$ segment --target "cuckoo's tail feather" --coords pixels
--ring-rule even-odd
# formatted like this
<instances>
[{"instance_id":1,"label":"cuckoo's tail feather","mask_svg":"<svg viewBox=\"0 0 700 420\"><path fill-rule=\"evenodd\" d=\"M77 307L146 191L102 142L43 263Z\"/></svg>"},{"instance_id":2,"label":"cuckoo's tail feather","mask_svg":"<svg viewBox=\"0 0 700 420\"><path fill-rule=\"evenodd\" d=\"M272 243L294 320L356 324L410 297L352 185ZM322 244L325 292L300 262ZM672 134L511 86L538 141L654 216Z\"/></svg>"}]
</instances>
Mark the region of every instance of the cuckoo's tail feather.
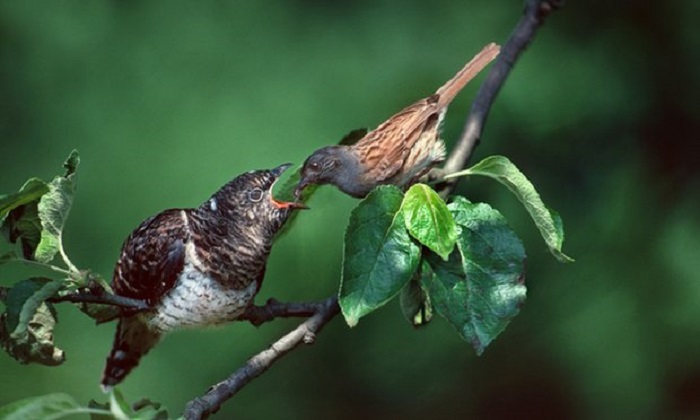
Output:
<instances>
[{"instance_id":1,"label":"cuckoo's tail feather","mask_svg":"<svg viewBox=\"0 0 700 420\"><path fill-rule=\"evenodd\" d=\"M107 359L101 382L101 387L104 392L109 392L113 386L118 384L138 365L141 358L160 340L161 336L159 332L151 330L141 318L137 315L132 317L120 319L115 336L113 347Z\"/></svg>"}]
</instances>

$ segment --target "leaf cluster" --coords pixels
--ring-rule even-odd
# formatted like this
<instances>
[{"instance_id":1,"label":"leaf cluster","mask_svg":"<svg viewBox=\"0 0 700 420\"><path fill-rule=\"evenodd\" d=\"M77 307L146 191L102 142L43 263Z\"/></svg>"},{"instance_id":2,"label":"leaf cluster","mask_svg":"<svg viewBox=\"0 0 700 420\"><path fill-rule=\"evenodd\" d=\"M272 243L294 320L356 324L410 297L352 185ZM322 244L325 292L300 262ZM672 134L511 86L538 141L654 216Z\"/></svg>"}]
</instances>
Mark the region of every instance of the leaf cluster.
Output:
<instances>
[{"instance_id":1,"label":"leaf cluster","mask_svg":"<svg viewBox=\"0 0 700 420\"><path fill-rule=\"evenodd\" d=\"M14 248L0 256L0 264L18 262L40 267L46 271L48 277L33 277L22 280L7 288L2 288L0 298L6 309L0 317L0 344L10 355L21 363L37 363L54 366L62 363L65 359L64 352L54 345L54 328L57 321L56 313L49 299L71 293L87 286L89 282L97 282L108 288L105 282L87 271L81 271L70 261L63 247L63 230L72 205L76 189L76 173L80 160L77 151L72 151L63 164L65 172L48 182L32 177L16 192L0 196L0 232ZM105 308L98 305L81 304L80 308L98 321L114 317L116 308Z\"/></svg>"},{"instance_id":2,"label":"leaf cluster","mask_svg":"<svg viewBox=\"0 0 700 420\"><path fill-rule=\"evenodd\" d=\"M74 398L64 393L57 393L28 398L11 403L0 408L0 418L7 420L45 419L54 419L82 414L88 414L92 420L102 420L111 419L124 420L128 419L135 420L163 420L168 419L168 413L161 405L146 399L138 401L129 405L119 391L115 390L110 393L109 403L101 403L92 401L86 406L82 406L76 402Z\"/></svg>"},{"instance_id":3,"label":"leaf cluster","mask_svg":"<svg viewBox=\"0 0 700 420\"><path fill-rule=\"evenodd\" d=\"M517 314L526 296L525 277L525 251L521 241L498 211L485 203L472 203L464 197L453 197L448 205L429 185L415 184L405 194L394 186L382 186L371 192L352 213L345 237L344 258L339 300L343 315L349 326L355 326L360 318L372 312L399 295L403 315L414 326L427 325L435 311L446 319L480 355ZM552 254L562 262L573 261L561 251L563 232L561 221L556 213L547 209L530 181L504 156L493 156L454 176L481 175L494 179L508 188L523 204L537 226Z\"/></svg>"}]
</instances>

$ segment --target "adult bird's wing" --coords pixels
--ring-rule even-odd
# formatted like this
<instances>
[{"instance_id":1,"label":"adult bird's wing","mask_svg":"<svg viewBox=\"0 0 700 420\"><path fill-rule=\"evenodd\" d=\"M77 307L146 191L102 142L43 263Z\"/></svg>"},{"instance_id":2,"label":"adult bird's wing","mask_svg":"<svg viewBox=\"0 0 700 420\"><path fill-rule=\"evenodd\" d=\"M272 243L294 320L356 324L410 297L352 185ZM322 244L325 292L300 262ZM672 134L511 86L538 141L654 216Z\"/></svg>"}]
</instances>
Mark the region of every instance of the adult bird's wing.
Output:
<instances>
[{"instance_id":1,"label":"adult bird's wing","mask_svg":"<svg viewBox=\"0 0 700 420\"><path fill-rule=\"evenodd\" d=\"M438 130L446 108L463 88L470 81L488 64L500 53L500 47L492 42L486 46L454 76L439 88L436 93L405 108L387 120L374 130L366 135L353 146L361 157L367 171L364 175L367 179L380 183L395 176L403 167L412 149L426 131L433 130ZM430 133L430 138L438 139L439 135Z\"/></svg>"},{"instance_id":2,"label":"adult bird's wing","mask_svg":"<svg viewBox=\"0 0 700 420\"><path fill-rule=\"evenodd\" d=\"M437 107L437 96L433 96L423 99L403 109L368 134L353 146L361 157L366 169L364 176L368 179L380 183L395 176L401 170L410 151L423 132L426 124L431 119L430 115L436 115L440 111Z\"/></svg>"}]
</instances>

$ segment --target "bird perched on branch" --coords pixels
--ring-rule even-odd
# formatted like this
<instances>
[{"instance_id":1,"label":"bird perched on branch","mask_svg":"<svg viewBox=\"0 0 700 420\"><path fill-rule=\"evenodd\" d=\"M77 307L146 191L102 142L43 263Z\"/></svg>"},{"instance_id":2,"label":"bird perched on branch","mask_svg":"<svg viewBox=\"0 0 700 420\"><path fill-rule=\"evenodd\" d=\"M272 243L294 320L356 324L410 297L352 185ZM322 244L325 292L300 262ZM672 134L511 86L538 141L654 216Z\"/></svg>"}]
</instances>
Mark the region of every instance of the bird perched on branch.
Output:
<instances>
[{"instance_id":1,"label":"bird perched on branch","mask_svg":"<svg viewBox=\"0 0 700 420\"><path fill-rule=\"evenodd\" d=\"M498 45L491 43L485 47L461 70L432 95L409 106L393 116L363 137L353 145L337 145L321 148L307 158L302 168L300 181L296 189L297 198L308 184L334 184L342 191L354 197L360 198L366 196L376 185L391 184L403 187L414 183L434 166L445 159L445 146L440 137L440 128L446 109L461 89L498 55L500 49Z\"/></svg>"},{"instance_id":2,"label":"bird perched on branch","mask_svg":"<svg viewBox=\"0 0 700 420\"><path fill-rule=\"evenodd\" d=\"M112 350L107 359L101 383L105 392L122 381L164 334L177 328L215 325L234 320L251 304L261 285L273 239L293 210L306 207L301 204L274 200L271 191L274 183L290 165L286 164L271 170L250 171L237 177L225 185L198 208L167 210L146 220L126 239L114 272L113 287L115 294L147 301L153 309L132 315L126 314L119 320Z\"/></svg>"}]
</instances>

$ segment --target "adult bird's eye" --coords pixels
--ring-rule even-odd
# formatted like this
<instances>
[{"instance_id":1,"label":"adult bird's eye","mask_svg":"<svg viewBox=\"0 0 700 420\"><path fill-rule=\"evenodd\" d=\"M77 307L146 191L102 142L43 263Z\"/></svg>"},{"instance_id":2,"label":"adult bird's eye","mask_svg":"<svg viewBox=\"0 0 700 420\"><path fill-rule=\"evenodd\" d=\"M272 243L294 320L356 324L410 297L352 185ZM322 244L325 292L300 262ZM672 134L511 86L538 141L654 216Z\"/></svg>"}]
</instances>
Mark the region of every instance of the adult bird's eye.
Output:
<instances>
[{"instance_id":1,"label":"adult bird's eye","mask_svg":"<svg viewBox=\"0 0 700 420\"><path fill-rule=\"evenodd\" d=\"M262 200L263 196L263 192L260 188L256 188L254 189L249 191L248 194L248 198L253 202L258 202Z\"/></svg>"},{"instance_id":2,"label":"adult bird's eye","mask_svg":"<svg viewBox=\"0 0 700 420\"><path fill-rule=\"evenodd\" d=\"M325 162L324 163L324 169L331 169L336 167L338 163L335 159L330 159Z\"/></svg>"},{"instance_id":3,"label":"adult bird's eye","mask_svg":"<svg viewBox=\"0 0 700 420\"><path fill-rule=\"evenodd\" d=\"M314 170L318 170L319 168L319 164L317 162L313 162L309 164L310 169Z\"/></svg>"}]
</instances>

